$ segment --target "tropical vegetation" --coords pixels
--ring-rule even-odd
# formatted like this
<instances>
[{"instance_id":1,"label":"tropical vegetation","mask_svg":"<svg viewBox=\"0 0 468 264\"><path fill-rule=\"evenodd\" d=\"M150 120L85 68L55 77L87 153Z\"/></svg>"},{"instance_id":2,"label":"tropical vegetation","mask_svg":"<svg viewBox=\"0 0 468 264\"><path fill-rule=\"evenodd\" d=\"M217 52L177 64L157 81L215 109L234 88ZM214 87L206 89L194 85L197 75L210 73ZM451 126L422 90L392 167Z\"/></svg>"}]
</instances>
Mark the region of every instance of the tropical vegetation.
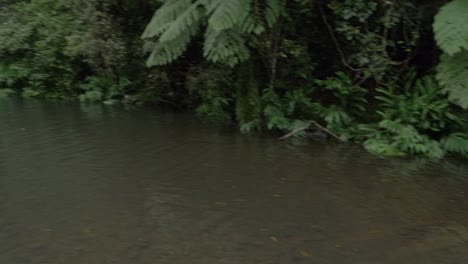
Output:
<instances>
[{"instance_id":1,"label":"tropical vegetation","mask_svg":"<svg viewBox=\"0 0 468 264\"><path fill-rule=\"evenodd\" d=\"M175 110L192 110L203 119L237 126L242 133L268 133L286 140L293 138L319 138L362 143L367 150L382 156L418 155L435 158L447 155L468 156L468 0L337 0L325 1L303 0L79 0L0 0L0 98L17 94L27 97L68 100L75 99L83 103L128 104L148 104L169 107Z\"/></svg>"}]
</instances>

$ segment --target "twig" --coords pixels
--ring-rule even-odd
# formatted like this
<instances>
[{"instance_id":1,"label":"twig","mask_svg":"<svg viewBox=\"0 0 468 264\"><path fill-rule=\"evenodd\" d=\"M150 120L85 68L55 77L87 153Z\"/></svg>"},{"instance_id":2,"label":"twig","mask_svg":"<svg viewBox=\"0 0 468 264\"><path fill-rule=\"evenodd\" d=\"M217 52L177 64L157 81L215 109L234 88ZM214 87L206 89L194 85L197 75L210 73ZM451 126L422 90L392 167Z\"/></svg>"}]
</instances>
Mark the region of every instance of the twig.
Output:
<instances>
[{"instance_id":1,"label":"twig","mask_svg":"<svg viewBox=\"0 0 468 264\"><path fill-rule=\"evenodd\" d=\"M319 3L319 8L322 19L328 29L336 48L339 54L339 56L344 66L348 67L350 70L355 71L364 71L368 69L369 68L355 68L348 64L345 57L344 53L341 48L335 35L333 29L327 19L324 11L322 6Z\"/></svg>"},{"instance_id":2,"label":"twig","mask_svg":"<svg viewBox=\"0 0 468 264\"><path fill-rule=\"evenodd\" d=\"M319 124L315 121L311 120L310 122L314 124L316 126L332 136L341 142L343 142L345 141L338 136L329 130Z\"/></svg>"},{"instance_id":3,"label":"twig","mask_svg":"<svg viewBox=\"0 0 468 264\"><path fill-rule=\"evenodd\" d=\"M163 103L165 103L173 106L179 108L181 108L181 106L173 102L167 100L161 99L157 99L156 101Z\"/></svg>"},{"instance_id":4,"label":"twig","mask_svg":"<svg viewBox=\"0 0 468 264\"><path fill-rule=\"evenodd\" d=\"M293 130L287 134L277 139L281 140L284 140L296 134L301 131L305 130L309 128L312 122L307 123L305 126L298 128L297 128Z\"/></svg>"},{"instance_id":5,"label":"twig","mask_svg":"<svg viewBox=\"0 0 468 264\"><path fill-rule=\"evenodd\" d=\"M344 142L344 140L326 128L317 123L316 121L312 120L305 124L307 125L295 129L289 133L279 138L279 140L284 140L300 132L309 128L311 124L315 124L314 125L328 134L332 136L341 142Z\"/></svg>"}]
</instances>

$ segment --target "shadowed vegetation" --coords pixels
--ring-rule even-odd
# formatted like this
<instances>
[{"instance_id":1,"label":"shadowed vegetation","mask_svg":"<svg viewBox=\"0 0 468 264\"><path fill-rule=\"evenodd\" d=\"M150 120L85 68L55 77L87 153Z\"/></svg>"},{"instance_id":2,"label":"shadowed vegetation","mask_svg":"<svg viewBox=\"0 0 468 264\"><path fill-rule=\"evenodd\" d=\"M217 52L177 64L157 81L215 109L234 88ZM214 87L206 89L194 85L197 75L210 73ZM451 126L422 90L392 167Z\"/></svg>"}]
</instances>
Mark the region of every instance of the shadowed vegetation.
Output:
<instances>
[{"instance_id":1,"label":"shadowed vegetation","mask_svg":"<svg viewBox=\"0 0 468 264\"><path fill-rule=\"evenodd\" d=\"M77 99L83 102L154 104L179 109L191 109L203 119L236 125L242 133L267 132L287 139L295 137L328 137L332 140L359 142L368 150L379 155L392 156L418 155L440 158L447 154L468 157L468 122L468 2L464 0L441 1L379 0L286 1L282 0L166 0L162 1L140 0L99 1L95 0L0 0L0 96L4 97L16 93L26 97Z\"/></svg>"}]
</instances>

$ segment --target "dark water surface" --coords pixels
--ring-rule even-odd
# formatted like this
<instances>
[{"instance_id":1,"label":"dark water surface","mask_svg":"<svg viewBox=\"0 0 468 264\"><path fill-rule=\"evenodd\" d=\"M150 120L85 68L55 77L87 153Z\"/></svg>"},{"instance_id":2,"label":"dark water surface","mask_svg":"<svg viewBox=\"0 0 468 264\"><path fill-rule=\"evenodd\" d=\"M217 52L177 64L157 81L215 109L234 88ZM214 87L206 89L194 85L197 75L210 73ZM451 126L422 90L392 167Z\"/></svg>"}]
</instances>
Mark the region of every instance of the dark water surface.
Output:
<instances>
[{"instance_id":1,"label":"dark water surface","mask_svg":"<svg viewBox=\"0 0 468 264\"><path fill-rule=\"evenodd\" d=\"M125 109L73 103L2 99L0 103L0 264L108 264L200 264L223 263L231 264L302 263L332 264L403 263L413 264L468 263L468 163L461 161L445 161L435 164L422 161L385 160L375 157L356 147L321 143L299 146L264 138L248 137L214 129L187 115L162 113L146 109Z\"/></svg>"}]
</instances>

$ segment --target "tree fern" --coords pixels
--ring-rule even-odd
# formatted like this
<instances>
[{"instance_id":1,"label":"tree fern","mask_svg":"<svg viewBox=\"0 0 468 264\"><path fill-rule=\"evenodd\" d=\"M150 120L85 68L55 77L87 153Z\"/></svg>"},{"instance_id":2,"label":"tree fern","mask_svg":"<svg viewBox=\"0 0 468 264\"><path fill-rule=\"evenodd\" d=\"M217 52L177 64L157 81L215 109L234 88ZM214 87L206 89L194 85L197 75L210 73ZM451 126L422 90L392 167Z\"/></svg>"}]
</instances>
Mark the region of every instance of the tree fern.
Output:
<instances>
[{"instance_id":1,"label":"tree fern","mask_svg":"<svg viewBox=\"0 0 468 264\"><path fill-rule=\"evenodd\" d=\"M437 43L445 53L452 55L465 49L468 49L468 0L455 0L445 5L444 5L436 16L433 27Z\"/></svg>"},{"instance_id":2,"label":"tree fern","mask_svg":"<svg viewBox=\"0 0 468 264\"><path fill-rule=\"evenodd\" d=\"M282 10L282 1L280 0L267 0L265 9L266 9L265 15L265 19L268 25L268 26L272 27L276 22Z\"/></svg>"},{"instance_id":3,"label":"tree fern","mask_svg":"<svg viewBox=\"0 0 468 264\"><path fill-rule=\"evenodd\" d=\"M155 45L148 59L147 64L148 66L157 65L164 65L169 63L173 61L182 55L190 41L191 37L190 31L185 31L184 33L179 35L171 41L164 42L160 42Z\"/></svg>"},{"instance_id":4,"label":"tree fern","mask_svg":"<svg viewBox=\"0 0 468 264\"><path fill-rule=\"evenodd\" d=\"M251 0L232 0L228 1L222 0L214 0L208 8L207 10L209 15L208 23L210 27L219 32L228 29L232 28L236 25L241 24L246 19L250 12Z\"/></svg>"},{"instance_id":5,"label":"tree fern","mask_svg":"<svg viewBox=\"0 0 468 264\"><path fill-rule=\"evenodd\" d=\"M446 53L441 57L441 61L437 69L438 71L437 78L448 94L450 100L454 103L468 110L468 0L455 0L442 7L438 14L436 15L433 27L436 41L440 48Z\"/></svg>"},{"instance_id":6,"label":"tree fern","mask_svg":"<svg viewBox=\"0 0 468 264\"><path fill-rule=\"evenodd\" d=\"M152 50L147 62L148 66L157 65L163 65L171 62L182 55L190 41L192 36L196 34L200 25L203 14L202 6L205 1L199 0L194 2L191 0L167 0L155 13L152 20L147 26L141 38L148 39L159 38L155 45L152 45Z\"/></svg>"},{"instance_id":7,"label":"tree fern","mask_svg":"<svg viewBox=\"0 0 468 264\"><path fill-rule=\"evenodd\" d=\"M249 50L246 42L242 35L238 30L234 29L228 29L221 31L217 31L208 26L205 36L204 51L204 56L209 60L213 62L223 62L231 66L235 65L249 58Z\"/></svg>"},{"instance_id":8,"label":"tree fern","mask_svg":"<svg viewBox=\"0 0 468 264\"><path fill-rule=\"evenodd\" d=\"M147 26L142 36L144 39L156 37L164 33L169 26L176 21L177 18L184 14L188 10L194 10L190 8L193 6L192 0L166 0L162 6L156 11L151 21ZM178 24L178 26L186 26L182 24Z\"/></svg>"},{"instance_id":9,"label":"tree fern","mask_svg":"<svg viewBox=\"0 0 468 264\"><path fill-rule=\"evenodd\" d=\"M195 4L190 6L182 13L178 16L176 18L173 22L168 24L164 31L161 35L159 40L162 42L167 42L172 40L176 38L181 35L189 33L188 35L196 34L195 26L200 19L202 15L198 10L198 6L199 5Z\"/></svg>"},{"instance_id":10,"label":"tree fern","mask_svg":"<svg viewBox=\"0 0 468 264\"><path fill-rule=\"evenodd\" d=\"M440 84L444 87L446 92L448 92L449 98L451 101L466 109L468 108L468 51L464 51L459 53L454 56L450 56L446 54L441 57L441 61L437 68L437 78Z\"/></svg>"},{"instance_id":11,"label":"tree fern","mask_svg":"<svg viewBox=\"0 0 468 264\"><path fill-rule=\"evenodd\" d=\"M209 61L225 63L232 66L247 60L250 55L249 44L253 36L263 33L266 27L272 27L276 22L285 3L279 0L175 0L166 0L163 4L155 13L151 21L147 26L141 38L146 40L151 52L147 62L148 66L169 64L183 54L192 38L198 31L202 24L206 25L204 47L204 55Z\"/></svg>"}]
</instances>

